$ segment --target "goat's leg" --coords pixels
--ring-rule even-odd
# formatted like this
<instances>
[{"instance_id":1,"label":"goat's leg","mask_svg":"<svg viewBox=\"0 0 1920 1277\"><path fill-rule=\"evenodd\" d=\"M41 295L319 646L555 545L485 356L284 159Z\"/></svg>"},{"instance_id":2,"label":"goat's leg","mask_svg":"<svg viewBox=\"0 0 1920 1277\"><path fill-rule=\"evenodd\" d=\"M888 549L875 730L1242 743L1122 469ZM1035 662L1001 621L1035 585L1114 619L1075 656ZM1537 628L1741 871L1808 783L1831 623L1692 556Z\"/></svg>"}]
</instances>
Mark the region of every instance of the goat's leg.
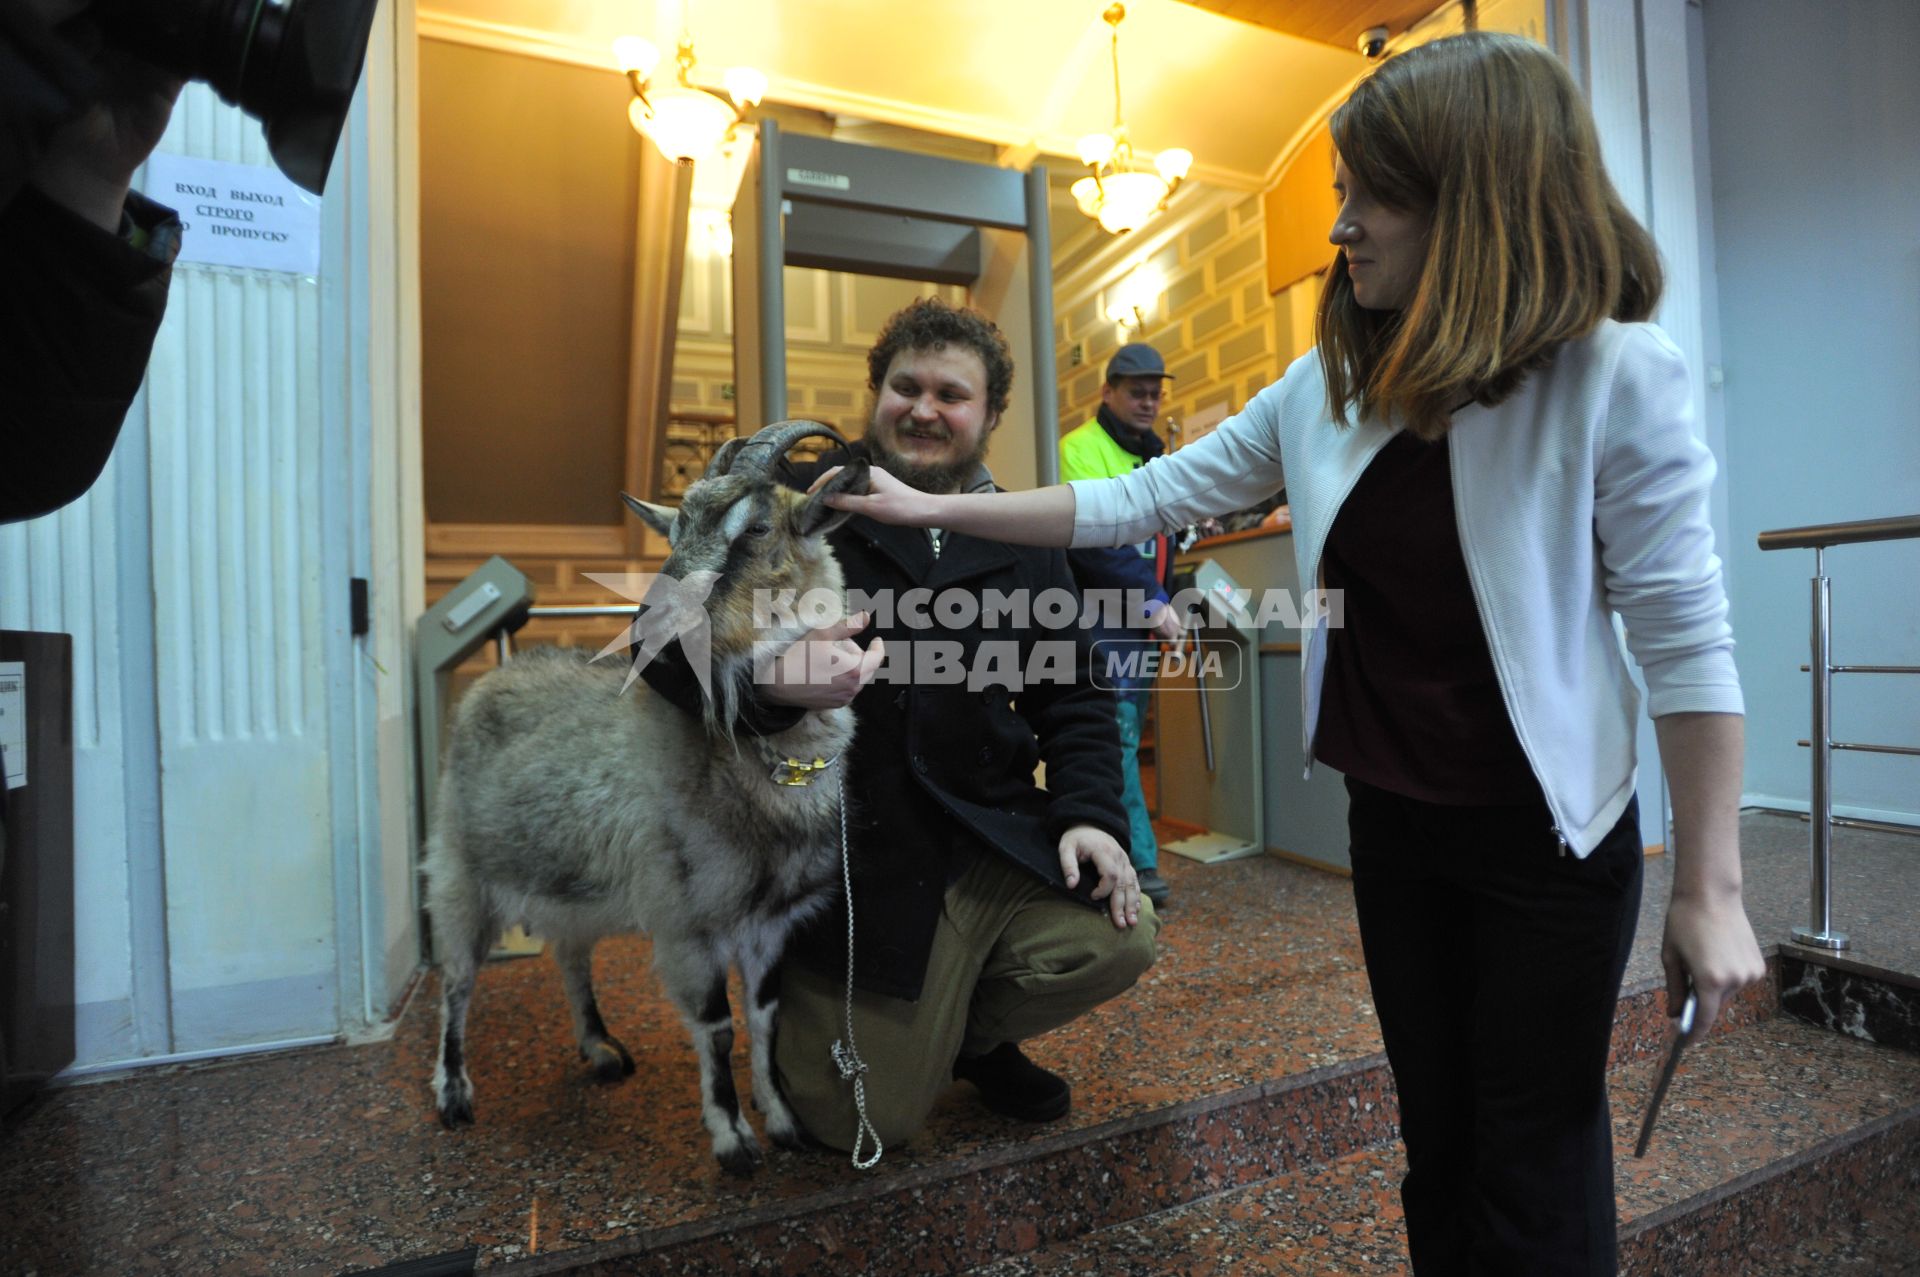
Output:
<instances>
[{"instance_id":1,"label":"goat's leg","mask_svg":"<svg viewBox=\"0 0 1920 1277\"><path fill-rule=\"evenodd\" d=\"M592 986L592 954L596 940L556 939L555 954L571 1009L575 1034L581 1057L588 1061L596 1077L603 1082L618 1081L635 1071L635 1062L626 1047L609 1033L599 1011Z\"/></svg>"},{"instance_id":2,"label":"goat's leg","mask_svg":"<svg viewBox=\"0 0 1920 1277\"><path fill-rule=\"evenodd\" d=\"M479 966L484 960L491 943L485 930L477 938L471 934L448 934L454 929L443 923L439 941L444 953L439 969L442 988L442 1024L438 1056L433 1080L438 1114L443 1125L450 1129L475 1122L473 1099L474 1089L466 1068L464 1039L467 1016Z\"/></svg>"},{"instance_id":3,"label":"goat's leg","mask_svg":"<svg viewBox=\"0 0 1920 1277\"><path fill-rule=\"evenodd\" d=\"M726 965L711 955L693 952L689 947L668 949L656 936L656 963L668 990L687 1023L699 1061L703 1123L710 1133L714 1154L728 1174L749 1176L763 1155L750 1125L740 1112L731 1064L734 1030L728 994Z\"/></svg>"},{"instance_id":4,"label":"goat's leg","mask_svg":"<svg viewBox=\"0 0 1920 1277\"><path fill-rule=\"evenodd\" d=\"M751 1080L754 1103L762 1115L767 1137L777 1146L794 1150L805 1147L801 1127L777 1088L773 1061L778 1012L779 970L777 952L743 952L741 962L747 1005L747 1019L750 1042Z\"/></svg>"}]
</instances>

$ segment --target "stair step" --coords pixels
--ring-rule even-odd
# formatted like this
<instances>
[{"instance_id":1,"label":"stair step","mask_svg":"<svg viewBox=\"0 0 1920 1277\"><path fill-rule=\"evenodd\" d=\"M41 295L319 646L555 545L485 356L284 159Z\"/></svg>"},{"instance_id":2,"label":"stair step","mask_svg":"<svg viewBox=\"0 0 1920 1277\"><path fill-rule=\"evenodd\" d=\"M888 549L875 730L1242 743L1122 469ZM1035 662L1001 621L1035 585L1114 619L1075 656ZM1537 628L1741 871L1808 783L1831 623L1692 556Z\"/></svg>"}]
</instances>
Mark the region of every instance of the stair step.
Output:
<instances>
[{"instance_id":1,"label":"stair step","mask_svg":"<svg viewBox=\"0 0 1920 1277\"><path fill-rule=\"evenodd\" d=\"M1798 1244L1771 1256L1754 1270L1754 1277L1896 1277L1913 1277L1920 1272L1920 1215L1912 1206L1920 1191L1920 1179L1910 1179L1901 1191L1889 1195L1896 1205L1882 1207L1855 1218L1837 1221Z\"/></svg>"},{"instance_id":2,"label":"stair step","mask_svg":"<svg viewBox=\"0 0 1920 1277\"><path fill-rule=\"evenodd\" d=\"M1196 985L1173 949L1150 980L1174 978L1155 994L1158 1013L1137 1024L1143 1006L1119 1002L1094 1013L1105 1024L1068 1026L1110 1044L1150 1040L1161 1017L1209 1014L1187 997L1204 996L1215 1015L1234 1002L1222 990L1246 980L1254 1005L1241 1005L1189 1062L1172 1049L1161 1061L1169 1086L1089 1095L1085 1106L1113 1114L1075 1129L1037 1129L1015 1142L974 1147L979 1131L968 1102L936 1113L925 1148L949 1154L920 1163L908 1149L900 1166L865 1179L859 1190L839 1186L662 1227L635 1229L611 1245L521 1262L515 1274L596 1273L614 1261L687 1275L790 1272L951 1273L1112 1228L1165 1208L1336 1163L1358 1152L1387 1147L1398 1129L1391 1079L1378 1047L1361 971L1327 971L1297 984L1272 967L1235 977L1223 968ZM1623 997L1616 1017L1612 1053L1625 1069L1649 1069L1664 1030L1662 989L1642 983ZM1768 1017L1777 995L1769 984L1743 992L1726 1017L1737 1025ZM1200 1099L1172 1100L1194 1092L1194 1067L1211 1080ZM1091 1080L1107 1070L1088 1058L1077 1073Z\"/></svg>"},{"instance_id":3,"label":"stair step","mask_svg":"<svg viewBox=\"0 0 1920 1277\"><path fill-rule=\"evenodd\" d=\"M1851 1040L1786 1019L1773 1019L1717 1035L1687 1052L1645 1161L1631 1158L1632 1142L1652 1079L1651 1061L1632 1058L1611 1073L1622 1272L1644 1274L1772 1273L1842 1249L1866 1255L1893 1245L1916 1228L1911 1211L1887 1217L1887 1202L1909 1202L1920 1177L1920 1057ZM1398 1185L1405 1163L1395 1140L1341 1158L970 1270L970 1277L1036 1277L1097 1272L1106 1277L1195 1272L1395 1274L1407 1271ZM1832 1238L1805 1239L1831 1219L1840 1229Z\"/></svg>"}]
</instances>

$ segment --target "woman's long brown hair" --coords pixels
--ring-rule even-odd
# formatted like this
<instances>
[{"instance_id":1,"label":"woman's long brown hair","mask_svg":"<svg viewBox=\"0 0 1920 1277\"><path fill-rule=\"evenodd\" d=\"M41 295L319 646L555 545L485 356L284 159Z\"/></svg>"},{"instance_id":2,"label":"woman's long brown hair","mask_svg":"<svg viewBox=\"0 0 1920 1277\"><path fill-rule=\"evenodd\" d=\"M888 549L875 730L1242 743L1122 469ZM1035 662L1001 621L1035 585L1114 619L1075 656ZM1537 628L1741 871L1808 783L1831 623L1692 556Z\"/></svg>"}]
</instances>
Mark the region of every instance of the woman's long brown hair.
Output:
<instances>
[{"instance_id":1,"label":"woman's long brown hair","mask_svg":"<svg viewBox=\"0 0 1920 1277\"><path fill-rule=\"evenodd\" d=\"M1437 40L1392 58L1361 83L1330 119L1333 142L1348 171L1391 208L1430 213L1429 249L1413 295L1403 311L1368 310L1357 304L1341 250L1321 298L1316 331L1333 419L1344 426L1352 409L1364 417L1389 417L1428 440L1444 434L1454 409L1468 402L1498 404L1563 343L1584 336L1605 319L1643 321L1657 306L1663 278L1652 238L1627 210L1606 174L1591 114L1566 68L1544 47L1517 36L1476 32Z\"/></svg>"}]
</instances>

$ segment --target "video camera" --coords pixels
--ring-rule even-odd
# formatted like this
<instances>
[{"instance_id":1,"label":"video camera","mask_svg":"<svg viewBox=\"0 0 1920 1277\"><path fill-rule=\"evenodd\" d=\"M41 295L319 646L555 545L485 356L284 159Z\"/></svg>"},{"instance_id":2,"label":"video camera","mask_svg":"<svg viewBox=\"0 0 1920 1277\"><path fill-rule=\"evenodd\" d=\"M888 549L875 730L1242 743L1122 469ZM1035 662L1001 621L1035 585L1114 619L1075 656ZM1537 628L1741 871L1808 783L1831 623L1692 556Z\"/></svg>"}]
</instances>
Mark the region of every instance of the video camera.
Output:
<instances>
[{"instance_id":1,"label":"video camera","mask_svg":"<svg viewBox=\"0 0 1920 1277\"><path fill-rule=\"evenodd\" d=\"M88 13L105 43L179 76L208 83L224 100L262 121L271 156L291 181L316 194L322 193L335 148L363 67L377 0L99 0Z\"/></svg>"}]
</instances>

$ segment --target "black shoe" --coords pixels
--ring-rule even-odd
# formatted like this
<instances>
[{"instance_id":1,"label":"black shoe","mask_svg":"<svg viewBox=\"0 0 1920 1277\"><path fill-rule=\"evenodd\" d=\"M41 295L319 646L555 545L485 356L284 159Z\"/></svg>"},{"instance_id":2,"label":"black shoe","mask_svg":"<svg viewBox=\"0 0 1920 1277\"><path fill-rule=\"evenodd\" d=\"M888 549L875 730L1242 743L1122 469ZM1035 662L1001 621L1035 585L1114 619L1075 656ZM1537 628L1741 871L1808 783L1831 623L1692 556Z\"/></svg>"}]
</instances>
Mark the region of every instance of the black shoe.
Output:
<instances>
[{"instance_id":1,"label":"black shoe","mask_svg":"<svg viewBox=\"0 0 1920 1277\"><path fill-rule=\"evenodd\" d=\"M983 1055L957 1058L953 1068L954 1078L972 1083L978 1090L983 1103L995 1113L1022 1121L1043 1122L1055 1120L1066 1114L1070 1106L1071 1090L1066 1080L1034 1063L1025 1056L1016 1044L1008 1042Z\"/></svg>"},{"instance_id":2,"label":"black shoe","mask_svg":"<svg viewBox=\"0 0 1920 1277\"><path fill-rule=\"evenodd\" d=\"M1139 871L1137 876L1141 891L1152 902L1157 910L1165 907L1170 896L1170 887L1162 876L1155 870Z\"/></svg>"}]
</instances>

